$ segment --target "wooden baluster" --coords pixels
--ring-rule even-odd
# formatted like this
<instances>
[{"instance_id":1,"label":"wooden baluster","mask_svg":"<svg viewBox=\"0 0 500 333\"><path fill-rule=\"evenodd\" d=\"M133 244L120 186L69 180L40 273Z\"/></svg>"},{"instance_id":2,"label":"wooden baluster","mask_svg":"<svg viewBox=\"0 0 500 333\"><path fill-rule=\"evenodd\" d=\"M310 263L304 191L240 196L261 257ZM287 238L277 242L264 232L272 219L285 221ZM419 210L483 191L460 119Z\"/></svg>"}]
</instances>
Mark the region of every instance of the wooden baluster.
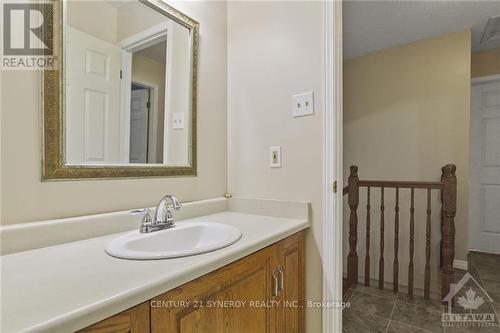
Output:
<instances>
[{"instance_id":1,"label":"wooden baluster","mask_svg":"<svg viewBox=\"0 0 500 333\"><path fill-rule=\"evenodd\" d=\"M348 196L348 203L350 208L349 229L349 244L350 248L347 260L347 281L349 285L356 284L358 279L358 258L356 249L357 245L357 226L358 222L357 217L357 209L359 202L359 189L358 185L359 179L357 172L359 168L356 166L350 166L350 175L348 179L348 185L349 189Z\"/></svg>"},{"instance_id":2,"label":"wooden baluster","mask_svg":"<svg viewBox=\"0 0 500 333\"><path fill-rule=\"evenodd\" d=\"M396 185L395 193L396 191L395 208L395 224L394 228L395 232L394 239L394 253L393 274L393 292L398 293L399 277L399 264L398 260L399 242L399 189Z\"/></svg>"},{"instance_id":3,"label":"wooden baluster","mask_svg":"<svg viewBox=\"0 0 500 333\"><path fill-rule=\"evenodd\" d=\"M369 252L370 244L370 194L370 188L368 185L367 190L367 203L366 210L367 208L366 223L366 246L365 267L365 286L369 286L370 284L370 256Z\"/></svg>"},{"instance_id":4,"label":"wooden baluster","mask_svg":"<svg viewBox=\"0 0 500 333\"><path fill-rule=\"evenodd\" d=\"M380 217L380 249L379 270L379 289L383 289L384 285L384 187L381 187L381 196Z\"/></svg>"},{"instance_id":5,"label":"wooden baluster","mask_svg":"<svg viewBox=\"0 0 500 333\"><path fill-rule=\"evenodd\" d=\"M427 189L427 205L426 216L427 214L426 223L426 258L425 271L424 292L424 298L429 300L430 296L430 267L431 245L431 189Z\"/></svg>"},{"instance_id":6,"label":"wooden baluster","mask_svg":"<svg viewBox=\"0 0 500 333\"><path fill-rule=\"evenodd\" d=\"M454 219L456 214L457 198L457 189L456 166L451 164L442 167L442 178L443 182L442 201L443 220L442 231L442 247L441 286L441 295L442 299L450 292L450 284L454 282L454 278L453 263L455 251L455 230Z\"/></svg>"},{"instance_id":7,"label":"wooden baluster","mask_svg":"<svg viewBox=\"0 0 500 333\"><path fill-rule=\"evenodd\" d=\"M414 188L411 188L411 196L410 219L410 237L409 250L410 258L408 270L408 296L413 299L414 275L414 258L413 260L414 254L414 210L415 212L414 205Z\"/></svg>"}]
</instances>

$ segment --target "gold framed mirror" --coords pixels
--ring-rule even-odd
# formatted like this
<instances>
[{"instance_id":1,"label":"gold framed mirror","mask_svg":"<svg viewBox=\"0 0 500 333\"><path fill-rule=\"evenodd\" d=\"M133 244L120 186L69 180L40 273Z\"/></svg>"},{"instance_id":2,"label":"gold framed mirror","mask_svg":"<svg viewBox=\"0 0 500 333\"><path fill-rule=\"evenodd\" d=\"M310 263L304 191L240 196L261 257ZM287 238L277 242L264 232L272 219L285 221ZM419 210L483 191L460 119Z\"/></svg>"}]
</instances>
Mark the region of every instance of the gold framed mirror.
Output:
<instances>
[{"instance_id":1,"label":"gold framed mirror","mask_svg":"<svg viewBox=\"0 0 500 333\"><path fill-rule=\"evenodd\" d=\"M193 176L197 174L196 131L197 61L199 26L197 22L161 1L157 0L101 0L97 1L77 0L58 0L44 9L51 24L45 24L44 36L53 44L53 54L58 64L55 70L44 70L43 75L43 147L42 180L51 180Z\"/></svg>"}]
</instances>

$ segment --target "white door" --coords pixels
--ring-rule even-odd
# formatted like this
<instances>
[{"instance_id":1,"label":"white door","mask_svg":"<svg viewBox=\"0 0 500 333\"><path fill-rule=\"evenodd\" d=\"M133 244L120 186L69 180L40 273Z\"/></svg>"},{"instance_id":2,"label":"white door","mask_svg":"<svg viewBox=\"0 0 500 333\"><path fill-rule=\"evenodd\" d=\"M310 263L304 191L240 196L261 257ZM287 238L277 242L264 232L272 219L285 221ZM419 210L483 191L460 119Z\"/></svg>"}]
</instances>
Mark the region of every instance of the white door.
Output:
<instances>
[{"instance_id":1,"label":"white door","mask_svg":"<svg viewBox=\"0 0 500 333\"><path fill-rule=\"evenodd\" d=\"M130 137L130 163L147 163L148 151L149 115L149 89L139 89L131 92Z\"/></svg>"},{"instance_id":2,"label":"white door","mask_svg":"<svg viewBox=\"0 0 500 333\"><path fill-rule=\"evenodd\" d=\"M66 82L66 162L71 163L120 163L120 85L121 49L117 46L76 29L68 27L66 39L67 78Z\"/></svg>"},{"instance_id":3,"label":"white door","mask_svg":"<svg viewBox=\"0 0 500 333\"><path fill-rule=\"evenodd\" d=\"M471 98L471 165L469 235L470 248L481 251L500 253L500 78L495 81L473 84Z\"/></svg>"}]
</instances>

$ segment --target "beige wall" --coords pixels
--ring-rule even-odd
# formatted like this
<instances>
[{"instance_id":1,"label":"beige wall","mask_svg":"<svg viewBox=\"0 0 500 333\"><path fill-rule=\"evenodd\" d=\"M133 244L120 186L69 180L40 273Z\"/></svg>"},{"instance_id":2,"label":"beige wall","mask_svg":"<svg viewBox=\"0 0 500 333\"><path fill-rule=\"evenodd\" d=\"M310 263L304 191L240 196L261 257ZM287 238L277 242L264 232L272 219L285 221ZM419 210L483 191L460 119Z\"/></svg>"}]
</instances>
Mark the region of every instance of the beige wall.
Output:
<instances>
[{"instance_id":1,"label":"beige wall","mask_svg":"<svg viewBox=\"0 0 500 333\"><path fill-rule=\"evenodd\" d=\"M154 93L156 94L157 102L155 106L156 110L156 144L155 163L163 163L163 150L165 102L165 78L166 74L165 69L165 62L160 62L136 53L132 55L132 60L131 81L138 83L150 83L156 85L157 89ZM162 46L166 46L164 42Z\"/></svg>"},{"instance_id":2,"label":"beige wall","mask_svg":"<svg viewBox=\"0 0 500 333\"><path fill-rule=\"evenodd\" d=\"M458 188L458 209L456 219L456 259L466 260L467 245L468 199L470 78L470 31L464 31L424 40L400 47L384 50L344 62L344 179L349 175L349 165L358 165L360 179L439 181L442 166L450 162L457 165ZM425 192L416 192L416 246L415 250L417 287L422 286L425 249ZM401 190L400 203L400 281L405 285L408 263L409 190ZM388 282L392 280L394 207L394 189L386 191L385 270ZM372 276L378 275L379 203L379 191L374 191L372 198L372 227L371 264ZM439 234L439 211L438 193L434 191L432 203L433 213L432 246L433 286L438 285L435 269L438 264ZM363 274L364 253L366 193L363 189L359 208L360 224L358 239L360 259L360 273ZM346 216L344 228L348 228Z\"/></svg>"},{"instance_id":3,"label":"beige wall","mask_svg":"<svg viewBox=\"0 0 500 333\"><path fill-rule=\"evenodd\" d=\"M121 6L120 5L117 11L117 40L120 41L161 23L169 21L164 15L137 1L131 1ZM177 2L172 2L172 5L178 9Z\"/></svg>"},{"instance_id":4,"label":"beige wall","mask_svg":"<svg viewBox=\"0 0 500 333\"><path fill-rule=\"evenodd\" d=\"M322 171L322 120L323 26L323 6L321 2L228 2L228 190L235 196L310 201L312 205L312 228L306 234L306 296L308 300L320 301L322 284L320 255L321 241L322 203L321 179ZM291 95L312 90L315 94L315 116L299 118L291 118ZM321 330L321 310L306 309L306 332L317 332ZM282 168L276 169L269 168L269 146L280 145L282 149Z\"/></svg>"},{"instance_id":5,"label":"beige wall","mask_svg":"<svg viewBox=\"0 0 500 333\"><path fill-rule=\"evenodd\" d=\"M178 196L182 201L195 200L222 196L226 190L226 53L226 2L174 2L176 8L200 22L200 35L201 43L199 60L198 83L198 177L114 180L40 182L41 139L40 104L39 98L40 90L38 73L30 71L2 71L1 82L1 224L8 224L112 211L154 205L164 193L172 193Z\"/></svg>"},{"instance_id":6,"label":"beige wall","mask_svg":"<svg viewBox=\"0 0 500 333\"><path fill-rule=\"evenodd\" d=\"M486 50L472 53L471 60L471 77L477 77L491 75L496 75L500 74L500 48L495 48L497 49Z\"/></svg>"},{"instance_id":7,"label":"beige wall","mask_svg":"<svg viewBox=\"0 0 500 333\"><path fill-rule=\"evenodd\" d=\"M67 24L75 28L93 36L113 44L117 42L118 17L117 8L104 1L87 1L70 1L66 2L67 14Z\"/></svg>"},{"instance_id":8,"label":"beige wall","mask_svg":"<svg viewBox=\"0 0 500 333\"><path fill-rule=\"evenodd\" d=\"M188 112L191 100L190 96L190 83L188 79L191 76L190 71L190 62L191 58L189 54L190 47L188 30L179 24L173 24L172 30L169 34L167 43L171 50L168 69L169 73L167 88L167 118L168 122L167 135L167 152L166 163L184 165L189 163L190 159L191 143L189 134L191 131L189 125L192 119L190 111ZM184 129L172 129L173 117L173 113L184 113L185 121L185 125Z\"/></svg>"}]
</instances>

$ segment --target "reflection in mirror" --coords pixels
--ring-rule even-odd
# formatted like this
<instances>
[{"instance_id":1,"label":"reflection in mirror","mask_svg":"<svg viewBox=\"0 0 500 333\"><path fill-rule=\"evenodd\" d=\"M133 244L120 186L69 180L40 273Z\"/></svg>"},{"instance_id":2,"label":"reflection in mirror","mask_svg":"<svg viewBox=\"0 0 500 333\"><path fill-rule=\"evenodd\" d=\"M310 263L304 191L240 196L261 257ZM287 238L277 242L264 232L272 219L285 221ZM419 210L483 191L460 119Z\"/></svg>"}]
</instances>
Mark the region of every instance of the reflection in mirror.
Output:
<instances>
[{"instance_id":1,"label":"reflection in mirror","mask_svg":"<svg viewBox=\"0 0 500 333\"><path fill-rule=\"evenodd\" d=\"M191 164L192 127L191 94L191 35L189 29L143 3L134 0L118 1L114 0L90 1L65 1L65 102L64 112L65 126L65 156L67 164L117 165L138 164L162 164L176 166L185 166Z\"/></svg>"}]
</instances>

